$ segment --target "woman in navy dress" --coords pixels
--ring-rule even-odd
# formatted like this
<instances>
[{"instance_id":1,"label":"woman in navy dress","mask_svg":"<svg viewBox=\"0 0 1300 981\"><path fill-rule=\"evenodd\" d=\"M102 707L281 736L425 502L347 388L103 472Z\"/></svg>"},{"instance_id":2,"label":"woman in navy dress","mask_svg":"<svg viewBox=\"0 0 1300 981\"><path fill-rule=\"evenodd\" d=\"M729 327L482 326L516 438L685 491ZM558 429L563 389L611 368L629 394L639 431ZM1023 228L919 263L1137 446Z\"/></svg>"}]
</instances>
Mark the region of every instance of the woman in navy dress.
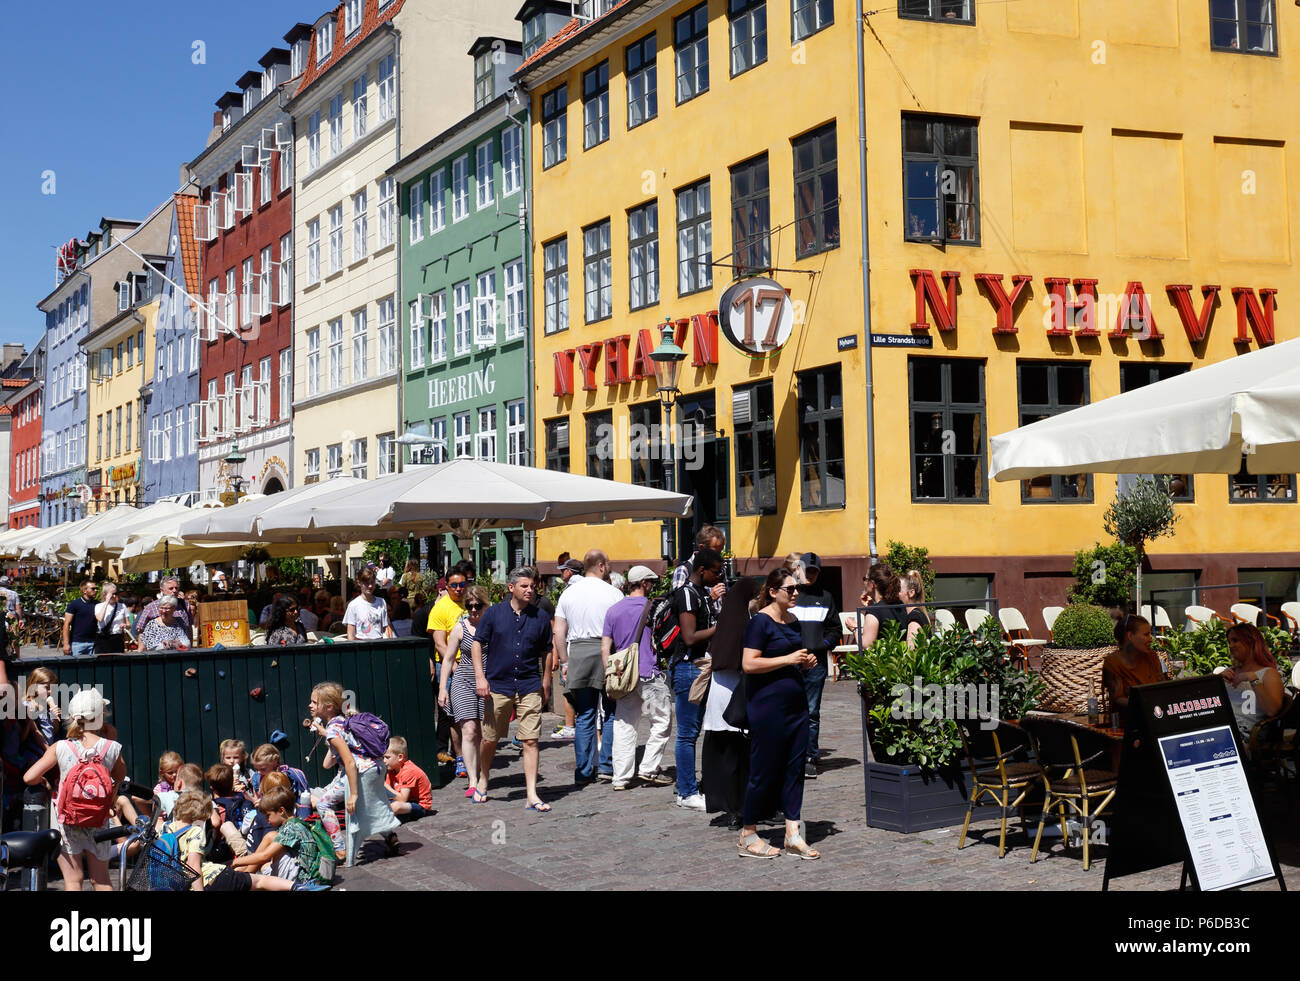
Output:
<instances>
[{"instance_id":1,"label":"woman in navy dress","mask_svg":"<svg viewBox=\"0 0 1300 981\"><path fill-rule=\"evenodd\" d=\"M821 857L799 835L808 735L808 709L802 673L816 664L816 656L803 648L800 623L789 611L797 596L796 578L784 568L771 571L759 596L760 609L745 627L742 664L746 677L747 707L751 739L750 777L745 797L739 854L743 857L774 858L782 853L757 837L757 816L771 812L779 801L786 820L785 853L808 861Z\"/></svg>"}]
</instances>

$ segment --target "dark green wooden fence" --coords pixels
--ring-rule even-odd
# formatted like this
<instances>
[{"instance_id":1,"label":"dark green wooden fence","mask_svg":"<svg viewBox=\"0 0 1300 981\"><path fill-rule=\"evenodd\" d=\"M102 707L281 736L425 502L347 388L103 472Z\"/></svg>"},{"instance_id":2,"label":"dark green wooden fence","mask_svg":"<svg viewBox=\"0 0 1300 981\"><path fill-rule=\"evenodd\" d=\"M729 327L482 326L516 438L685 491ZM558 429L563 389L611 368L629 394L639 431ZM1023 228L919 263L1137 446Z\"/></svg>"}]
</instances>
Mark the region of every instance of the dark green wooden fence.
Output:
<instances>
[{"instance_id":1,"label":"dark green wooden fence","mask_svg":"<svg viewBox=\"0 0 1300 981\"><path fill-rule=\"evenodd\" d=\"M393 733L408 739L410 756L438 787L438 769L434 741L436 707L429 679L430 642L424 638L286 647L256 647L74 658L25 659L10 665L10 676L23 676L39 665L55 670L60 684L99 685L112 704L109 719L117 728L130 778L149 786L157 782L157 762L163 751L174 750L205 769L219 760L218 745L225 738L241 738L251 750L279 729L290 737L287 751L281 746L286 763L303 769L315 787L332 778L319 765L325 754L324 745L311 752L317 738L302 726L314 684L332 680L355 694L355 707L383 717ZM256 687L264 690L258 699L250 694Z\"/></svg>"}]
</instances>

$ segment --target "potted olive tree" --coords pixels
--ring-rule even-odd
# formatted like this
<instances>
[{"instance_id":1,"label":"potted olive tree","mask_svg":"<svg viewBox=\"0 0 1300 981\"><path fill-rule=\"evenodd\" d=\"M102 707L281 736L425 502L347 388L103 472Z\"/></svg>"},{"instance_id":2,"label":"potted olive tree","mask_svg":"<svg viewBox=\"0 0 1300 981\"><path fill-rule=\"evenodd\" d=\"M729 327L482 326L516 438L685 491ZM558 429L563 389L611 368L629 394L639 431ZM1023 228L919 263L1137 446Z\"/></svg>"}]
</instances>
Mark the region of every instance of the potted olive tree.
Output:
<instances>
[{"instance_id":1,"label":"potted olive tree","mask_svg":"<svg viewBox=\"0 0 1300 981\"><path fill-rule=\"evenodd\" d=\"M958 726L959 720L1016 718L1035 707L1041 686L1036 676L1015 669L1006 655L996 621L988 620L977 635L957 626L943 633L922 631L911 648L896 623L885 624L877 641L866 650L846 657L845 674L858 682L862 703L866 808L868 826L910 833L961 823L970 798Z\"/></svg>"},{"instance_id":2,"label":"potted olive tree","mask_svg":"<svg viewBox=\"0 0 1300 981\"><path fill-rule=\"evenodd\" d=\"M1087 711L1089 697L1103 698L1102 669L1105 658L1117 649L1114 640L1115 621L1106 609L1095 605L1075 603L1065 607L1055 621L1052 631L1052 642L1044 647L1040 672L1044 688L1041 699L1041 708L1047 711L1079 713Z\"/></svg>"}]
</instances>

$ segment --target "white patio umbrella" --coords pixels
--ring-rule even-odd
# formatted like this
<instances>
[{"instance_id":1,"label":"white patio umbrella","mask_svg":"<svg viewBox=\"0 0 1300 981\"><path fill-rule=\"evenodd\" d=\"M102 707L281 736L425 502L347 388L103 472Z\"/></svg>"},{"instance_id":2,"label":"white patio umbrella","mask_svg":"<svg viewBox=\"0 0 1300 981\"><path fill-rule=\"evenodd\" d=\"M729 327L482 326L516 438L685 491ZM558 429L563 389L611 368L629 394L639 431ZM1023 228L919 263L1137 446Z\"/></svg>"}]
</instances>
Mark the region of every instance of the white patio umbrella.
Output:
<instances>
[{"instance_id":1,"label":"white patio umbrella","mask_svg":"<svg viewBox=\"0 0 1300 981\"><path fill-rule=\"evenodd\" d=\"M176 502L159 502L141 509L131 509L135 512L116 516L116 509L108 514L109 519L83 529L69 541L69 549L96 561L105 561L118 558L131 535L172 517L189 514L190 509Z\"/></svg>"},{"instance_id":2,"label":"white patio umbrella","mask_svg":"<svg viewBox=\"0 0 1300 981\"><path fill-rule=\"evenodd\" d=\"M1300 340L1292 340L1219 362L995 436L991 439L990 475L1000 481L1014 481L1047 474L1106 473L1239 473L1244 453L1247 470L1253 474L1291 473L1300 471Z\"/></svg>"},{"instance_id":3,"label":"white patio umbrella","mask_svg":"<svg viewBox=\"0 0 1300 981\"><path fill-rule=\"evenodd\" d=\"M295 507L275 503L262 512L256 529L261 540L281 540L296 533L301 541L332 539L344 541L452 532L464 549L479 530L524 526L529 529L576 523L633 518L679 518L691 515L691 496L579 475L471 459L459 459L444 464L409 470L326 493Z\"/></svg>"},{"instance_id":4,"label":"white patio umbrella","mask_svg":"<svg viewBox=\"0 0 1300 981\"><path fill-rule=\"evenodd\" d=\"M0 534L0 558L7 558L16 557L20 552L21 546L24 541L33 538L44 529L29 526L18 528L10 529Z\"/></svg>"},{"instance_id":5,"label":"white patio umbrella","mask_svg":"<svg viewBox=\"0 0 1300 981\"><path fill-rule=\"evenodd\" d=\"M124 571L134 573L192 566L195 561L202 561L205 566L238 561L249 547L264 548L271 558L316 556L328 552L328 547L317 544L237 542L222 544L199 544L190 542L176 534L174 528L169 531L150 531L133 535L119 556Z\"/></svg>"},{"instance_id":6,"label":"white patio umbrella","mask_svg":"<svg viewBox=\"0 0 1300 981\"><path fill-rule=\"evenodd\" d=\"M93 524L103 516L96 514L75 521L65 522L39 530L39 534L22 541L18 549L18 554L21 559L34 559L42 563L55 564L72 561L74 557L65 553L70 538L86 527Z\"/></svg>"},{"instance_id":7,"label":"white patio umbrella","mask_svg":"<svg viewBox=\"0 0 1300 981\"><path fill-rule=\"evenodd\" d=\"M259 535L258 520L264 512L276 508L303 513L306 503L322 495L368 483L352 477L340 477L321 483L307 484L278 493L244 500L230 507L201 510L178 526L176 534L192 543L220 543L256 541L264 543L271 541L297 542L297 534L288 534L278 539Z\"/></svg>"}]
</instances>

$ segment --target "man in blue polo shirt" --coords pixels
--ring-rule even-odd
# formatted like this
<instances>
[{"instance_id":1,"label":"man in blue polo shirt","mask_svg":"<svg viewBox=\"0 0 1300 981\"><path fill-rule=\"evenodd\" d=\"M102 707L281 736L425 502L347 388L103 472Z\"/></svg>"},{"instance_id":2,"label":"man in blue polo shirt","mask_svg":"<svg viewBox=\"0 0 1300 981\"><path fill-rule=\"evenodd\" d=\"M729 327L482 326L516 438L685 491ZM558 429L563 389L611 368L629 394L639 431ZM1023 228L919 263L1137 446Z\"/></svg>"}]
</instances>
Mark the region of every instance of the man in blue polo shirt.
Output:
<instances>
[{"instance_id":1,"label":"man in blue polo shirt","mask_svg":"<svg viewBox=\"0 0 1300 981\"><path fill-rule=\"evenodd\" d=\"M473 640L472 657L478 695L486 700L477 784L473 796L474 803L486 802L490 767L499 741L507 736L512 712L518 717L517 737L522 743L528 810L543 813L552 809L537 796L538 746L543 708L549 701L551 684L550 654L553 640L550 618L533 603L535 585L533 569L518 567L509 573L507 585L510 598L490 607L482 616Z\"/></svg>"}]
</instances>

